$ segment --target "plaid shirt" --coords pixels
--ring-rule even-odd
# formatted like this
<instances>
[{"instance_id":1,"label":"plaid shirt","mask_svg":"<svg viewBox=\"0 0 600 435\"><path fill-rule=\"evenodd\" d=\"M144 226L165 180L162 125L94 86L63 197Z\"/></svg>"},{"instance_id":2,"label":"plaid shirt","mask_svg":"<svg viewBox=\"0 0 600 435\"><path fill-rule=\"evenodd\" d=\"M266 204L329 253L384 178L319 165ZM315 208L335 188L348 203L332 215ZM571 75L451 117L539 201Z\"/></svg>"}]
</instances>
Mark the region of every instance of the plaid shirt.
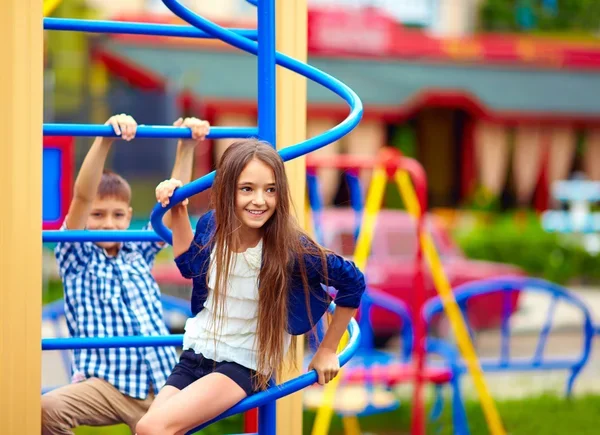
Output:
<instances>
[{"instance_id":1,"label":"plaid shirt","mask_svg":"<svg viewBox=\"0 0 600 435\"><path fill-rule=\"evenodd\" d=\"M124 242L116 257L107 256L105 250L92 242L61 242L54 248L64 288L65 314L69 331L72 337L97 337L170 334L164 322L159 288L151 273L153 261L163 245L155 242ZM162 387L177 361L176 350L171 347L148 348L85 349L74 350L72 371L73 381L91 377L97 377L105 380L130 397L142 399L147 397L151 384L156 392ZM64 223L61 229L67 229Z\"/></svg>"}]
</instances>

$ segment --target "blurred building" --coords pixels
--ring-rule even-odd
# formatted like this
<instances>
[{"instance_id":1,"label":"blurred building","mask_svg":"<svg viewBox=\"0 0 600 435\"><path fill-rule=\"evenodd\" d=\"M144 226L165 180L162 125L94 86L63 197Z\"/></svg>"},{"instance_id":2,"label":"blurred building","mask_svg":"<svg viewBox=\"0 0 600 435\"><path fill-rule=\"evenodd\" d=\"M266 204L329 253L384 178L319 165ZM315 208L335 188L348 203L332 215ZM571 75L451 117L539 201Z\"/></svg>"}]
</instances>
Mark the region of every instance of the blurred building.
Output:
<instances>
[{"instance_id":1,"label":"blurred building","mask_svg":"<svg viewBox=\"0 0 600 435\"><path fill-rule=\"evenodd\" d=\"M575 170L584 170L591 179L600 180L600 45L512 34L476 34L477 5L483 0L309 0L308 32L309 63L344 81L358 93L365 106L364 118L358 128L340 142L325 148L320 153L374 154L381 146L391 145L420 160L428 173L432 206L459 206L485 196L502 199L508 206L547 206L549 184L554 180L566 178ZM254 125L256 117L257 79L255 58L216 41L128 35L95 37L90 48L92 59L108 73L107 87L129 95L156 94L157 104L131 104L131 108L143 114L158 107L163 95L171 99L171 114L183 110L206 117L215 125ZM159 0L89 0L101 17L134 21L178 23ZM308 137L313 136L335 125L347 115L347 108L336 95L310 82L308 86ZM187 1L181 3L225 26L255 28L255 10L243 0ZM323 171L324 194L329 202L343 197L337 172ZM228 141L218 141L210 158L203 154L200 169L207 172ZM122 97L115 106L122 108Z\"/></svg>"}]
</instances>

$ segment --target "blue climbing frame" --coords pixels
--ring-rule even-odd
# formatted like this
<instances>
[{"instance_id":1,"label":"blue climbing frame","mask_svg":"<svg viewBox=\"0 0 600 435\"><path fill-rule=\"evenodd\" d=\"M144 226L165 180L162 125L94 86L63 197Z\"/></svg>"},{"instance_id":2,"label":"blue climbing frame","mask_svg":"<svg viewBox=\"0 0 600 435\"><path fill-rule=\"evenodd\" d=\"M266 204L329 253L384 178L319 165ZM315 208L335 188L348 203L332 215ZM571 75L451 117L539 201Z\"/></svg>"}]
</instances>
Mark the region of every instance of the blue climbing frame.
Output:
<instances>
[{"instance_id":1,"label":"blue climbing frame","mask_svg":"<svg viewBox=\"0 0 600 435\"><path fill-rule=\"evenodd\" d=\"M259 435L276 435L276 400L305 388L316 383L318 379L315 371L310 371L279 385L274 385L241 401L231 408L212 420L187 432L194 433L220 420L230 416L248 411L255 408L259 408ZM98 337L74 338L50 338L42 339L42 351L54 350L142 347L181 346L183 339L183 335L179 334L159 336ZM344 366L357 351L360 341L360 332L356 321L353 318L348 328L349 340L345 347L339 355L340 366ZM330 307L330 313L336 309L333 302Z\"/></svg>"},{"instance_id":2,"label":"blue climbing frame","mask_svg":"<svg viewBox=\"0 0 600 435\"><path fill-rule=\"evenodd\" d=\"M217 38L231 45L258 56L258 127L212 127L208 138L238 138L257 137L276 146L276 64L292 70L328 88L346 101L351 110L347 118L338 125L320 135L284 149L279 152L285 162L316 150L337 140L349 133L359 122L363 112L362 103L354 91L337 79L315 68L275 51L275 0L261 0L250 2L257 5L258 30L225 29L199 16L175 0L162 0L166 7L190 25L166 25L109 21L51 18L44 18L44 29L48 30L151 35L198 38ZM216 173L212 172L176 190L168 207L155 206L151 216L154 231L105 231L99 230L43 231L43 243L64 241L165 241L172 243L172 232L163 225L162 218L170 208L187 198L205 190L212 185ZM316 374L311 372L246 399L222 415L218 419L259 406L259 434L275 435L276 408L274 400L316 383ZM46 340L42 343L43 350L88 347L157 346L181 344L181 336L168 337L141 337L77 338ZM76 124L43 124L43 136L115 136L111 126ZM136 134L136 138L191 138L191 129L169 126L139 126ZM355 351L358 344L358 327L354 321L350 324L351 340L340 356L340 361L343 365Z\"/></svg>"}]
</instances>

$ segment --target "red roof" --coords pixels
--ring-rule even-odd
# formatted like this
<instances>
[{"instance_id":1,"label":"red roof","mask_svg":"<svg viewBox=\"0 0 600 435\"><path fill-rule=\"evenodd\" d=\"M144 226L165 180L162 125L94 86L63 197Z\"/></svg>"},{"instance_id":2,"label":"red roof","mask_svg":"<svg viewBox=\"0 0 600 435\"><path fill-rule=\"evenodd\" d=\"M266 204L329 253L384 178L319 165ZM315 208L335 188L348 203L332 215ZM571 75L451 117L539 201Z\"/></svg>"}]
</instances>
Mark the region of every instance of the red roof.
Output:
<instances>
[{"instance_id":1,"label":"red roof","mask_svg":"<svg viewBox=\"0 0 600 435\"><path fill-rule=\"evenodd\" d=\"M527 65L538 68L600 69L600 38L593 38L572 40L520 34L479 34L462 38L440 38L429 35L424 30L404 28L396 22L373 11L357 13L346 11L313 10L309 10L308 29L308 53L314 56L395 58L436 61L480 63L488 65ZM221 42L208 39L192 39L156 36L130 35L113 35L114 39L142 44L170 44L183 47L192 46L224 50L234 49ZM165 15L141 14L116 16L114 20L170 24L183 24L181 19ZM222 27L255 28L256 24L252 21L218 21ZM364 43L347 43L352 35L360 36Z\"/></svg>"}]
</instances>

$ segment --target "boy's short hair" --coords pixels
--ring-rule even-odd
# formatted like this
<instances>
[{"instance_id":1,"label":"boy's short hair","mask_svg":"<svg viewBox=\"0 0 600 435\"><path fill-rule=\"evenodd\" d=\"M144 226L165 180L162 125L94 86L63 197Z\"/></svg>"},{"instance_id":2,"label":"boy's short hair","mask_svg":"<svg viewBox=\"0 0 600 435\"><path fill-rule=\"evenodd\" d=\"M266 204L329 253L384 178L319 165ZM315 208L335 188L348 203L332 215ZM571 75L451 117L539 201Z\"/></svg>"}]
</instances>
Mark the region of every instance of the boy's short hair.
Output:
<instances>
[{"instance_id":1,"label":"boy's short hair","mask_svg":"<svg viewBox=\"0 0 600 435\"><path fill-rule=\"evenodd\" d=\"M123 177L112 171L107 169L104 169L98 188L97 195L98 199L113 198L120 200L129 204L131 200L131 188L128 182Z\"/></svg>"}]
</instances>

